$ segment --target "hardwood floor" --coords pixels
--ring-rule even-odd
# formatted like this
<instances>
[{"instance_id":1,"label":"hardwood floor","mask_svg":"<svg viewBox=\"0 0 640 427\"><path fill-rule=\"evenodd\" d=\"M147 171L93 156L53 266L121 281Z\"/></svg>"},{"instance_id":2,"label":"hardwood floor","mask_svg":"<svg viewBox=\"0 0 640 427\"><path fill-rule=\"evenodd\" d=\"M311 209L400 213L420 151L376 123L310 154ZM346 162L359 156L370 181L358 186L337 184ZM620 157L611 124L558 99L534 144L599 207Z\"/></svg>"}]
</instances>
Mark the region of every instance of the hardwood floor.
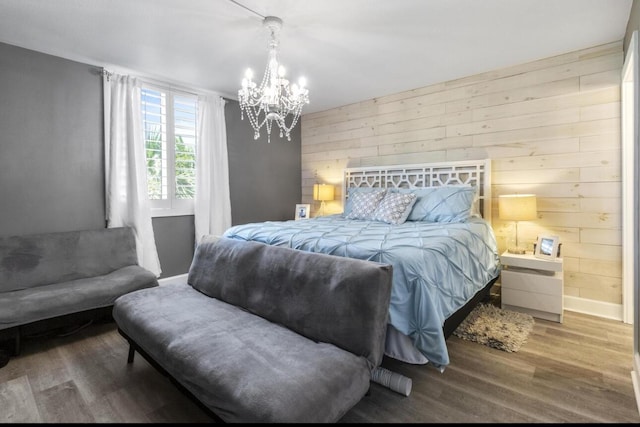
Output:
<instances>
[{"instance_id":1,"label":"hardwood floor","mask_svg":"<svg viewBox=\"0 0 640 427\"><path fill-rule=\"evenodd\" d=\"M532 335L518 353L508 353L452 337L448 341L451 363L443 373L430 366L409 365L386 358L382 366L412 378L413 388L408 398L373 382L370 394L344 416L341 422L441 423L640 423L630 373L632 369L633 327L619 322L565 311L563 324L537 319ZM71 335L24 339L21 355L13 358L0 371L0 423L113 423L212 422L212 418L137 354L133 364L127 364L128 346L112 322L92 325Z\"/></svg>"}]
</instances>

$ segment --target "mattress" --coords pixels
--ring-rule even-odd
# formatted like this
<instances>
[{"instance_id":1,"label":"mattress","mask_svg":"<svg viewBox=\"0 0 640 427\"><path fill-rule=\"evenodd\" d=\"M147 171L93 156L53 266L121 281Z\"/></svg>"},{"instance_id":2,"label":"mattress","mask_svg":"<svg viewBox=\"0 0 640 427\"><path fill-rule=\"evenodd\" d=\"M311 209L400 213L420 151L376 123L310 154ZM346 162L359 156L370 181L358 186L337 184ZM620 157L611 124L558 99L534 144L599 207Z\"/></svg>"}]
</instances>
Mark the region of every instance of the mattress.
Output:
<instances>
[{"instance_id":1,"label":"mattress","mask_svg":"<svg viewBox=\"0 0 640 427\"><path fill-rule=\"evenodd\" d=\"M224 233L224 237L261 242L267 244L391 264L393 268L393 283L389 313L389 324L400 333L408 337L415 347L430 363L442 369L450 363L444 334L442 329L445 320L500 274L499 254L494 233L489 224L480 217L472 217L467 222L453 223L410 221L396 225L375 221L345 219L342 215L338 214L304 220L274 221L237 225L230 228Z\"/></svg>"}]
</instances>

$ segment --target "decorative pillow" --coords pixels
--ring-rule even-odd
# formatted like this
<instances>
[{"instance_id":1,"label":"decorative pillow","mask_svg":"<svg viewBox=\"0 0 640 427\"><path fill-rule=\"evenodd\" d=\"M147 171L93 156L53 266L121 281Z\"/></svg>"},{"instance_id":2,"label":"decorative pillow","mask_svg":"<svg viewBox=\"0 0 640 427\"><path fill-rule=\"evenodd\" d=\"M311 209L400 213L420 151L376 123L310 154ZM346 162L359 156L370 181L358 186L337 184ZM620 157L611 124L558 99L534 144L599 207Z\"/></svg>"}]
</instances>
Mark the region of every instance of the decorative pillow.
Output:
<instances>
[{"instance_id":1,"label":"decorative pillow","mask_svg":"<svg viewBox=\"0 0 640 427\"><path fill-rule=\"evenodd\" d=\"M405 222L411 211L417 199L417 195L414 193L407 193L387 192L383 199L381 200L372 216L372 220L385 222L391 224L401 224Z\"/></svg>"},{"instance_id":2,"label":"decorative pillow","mask_svg":"<svg viewBox=\"0 0 640 427\"><path fill-rule=\"evenodd\" d=\"M343 213L343 217L347 217L350 214L353 200L353 195L357 193L371 193L375 192L386 191L386 190L380 188L370 187L353 187L348 189L348 197L347 197Z\"/></svg>"},{"instance_id":3,"label":"decorative pillow","mask_svg":"<svg viewBox=\"0 0 640 427\"><path fill-rule=\"evenodd\" d=\"M458 222L463 222L469 219L476 193L476 187L465 185L451 186L432 187L412 190L418 197L407 219L410 221L422 221L451 223Z\"/></svg>"},{"instance_id":4,"label":"decorative pillow","mask_svg":"<svg viewBox=\"0 0 640 427\"><path fill-rule=\"evenodd\" d=\"M366 192L354 192L349 198L351 201L351 207L350 211L346 216L347 219L361 219L368 220L372 219L372 215L375 211L379 203L385 195L386 190L376 190L378 191Z\"/></svg>"}]
</instances>

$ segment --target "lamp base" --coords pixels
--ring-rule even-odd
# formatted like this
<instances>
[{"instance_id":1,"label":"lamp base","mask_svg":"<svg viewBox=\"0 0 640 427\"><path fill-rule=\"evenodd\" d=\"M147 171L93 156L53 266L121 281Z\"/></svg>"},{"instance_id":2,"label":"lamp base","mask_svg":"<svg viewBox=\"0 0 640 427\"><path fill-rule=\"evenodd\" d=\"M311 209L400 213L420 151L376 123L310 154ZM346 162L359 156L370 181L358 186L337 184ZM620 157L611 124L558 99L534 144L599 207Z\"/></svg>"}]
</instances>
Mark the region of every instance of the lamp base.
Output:
<instances>
[{"instance_id":1,"label":"lamp base","mask_svg":"<svg viewBox=\"0 0 640 427\"><path fill-rule=\"evenodd\" d=\"M507 249L508 252L514 254L525 254L526 252L527 251L523 248L519 247L511 247Z\"/></svg>"}]
</instances>

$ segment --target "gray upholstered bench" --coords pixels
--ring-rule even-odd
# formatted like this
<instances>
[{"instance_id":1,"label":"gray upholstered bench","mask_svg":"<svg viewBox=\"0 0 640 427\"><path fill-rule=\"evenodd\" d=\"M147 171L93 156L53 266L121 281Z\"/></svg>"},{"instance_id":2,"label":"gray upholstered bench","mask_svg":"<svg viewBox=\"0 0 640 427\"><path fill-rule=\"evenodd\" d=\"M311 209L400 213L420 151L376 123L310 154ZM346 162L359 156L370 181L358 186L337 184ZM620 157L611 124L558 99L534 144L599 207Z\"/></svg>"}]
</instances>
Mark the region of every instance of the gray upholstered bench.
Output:
<instances>
[{"instance_id":1,"label":"gray upholstered bench","mask_svg":"<svg viewBox=\"0 0 640 427\"><path fill-rule=\"evenodd\" d=\"M168 285L133 292L116 299L113 316L121 333L130 343L129 363L136 349L161 371L166 373L224 422L336 422L369 392L372 372L382 362L391 289L392 267L389 265L244 241L206 236L198 245L188 276L188 283Z\"/></svg>"},{"instance_id":2,"label":"gray upholstered bench","mask_svg":"<svg viewBox=\"0 0 640 427\"><path fill-rule=\"evenodd\" d=\"M131 227L36 234L19 236L0 237L0 332L15 339L14 353L19 354L21 329L25 325L66 315L112 306L117 297L135 290L158 286L158 281L154 274L138 265L135 239Z\"/></svg>"}]
</instances>

